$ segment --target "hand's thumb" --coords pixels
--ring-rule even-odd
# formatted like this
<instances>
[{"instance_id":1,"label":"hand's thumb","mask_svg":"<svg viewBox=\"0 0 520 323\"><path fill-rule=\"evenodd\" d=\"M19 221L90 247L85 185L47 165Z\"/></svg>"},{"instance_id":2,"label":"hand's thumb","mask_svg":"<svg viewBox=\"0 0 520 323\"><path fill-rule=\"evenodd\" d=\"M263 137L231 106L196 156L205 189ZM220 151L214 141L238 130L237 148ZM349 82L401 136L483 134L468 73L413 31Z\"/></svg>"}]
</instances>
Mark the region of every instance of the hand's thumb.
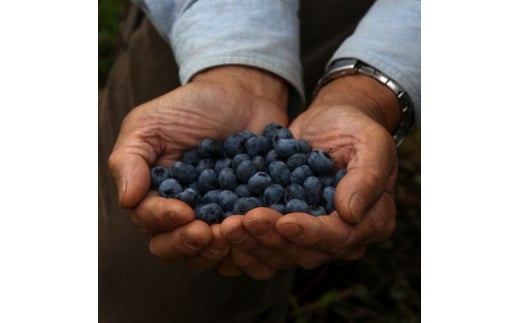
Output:
<instances>
[{"instance_id":1,"label":"hand's thumb","mask_svg":"<svg viewBox=\"0 0 520 323\"><path fill-rule=\"evenodd\" d=\"M114 152L110 157L108 162L111 173L117 186L119 200L119 204L124 208L131 208L138 204L140 200L144 197L149 190L151 182L149 165L147 163L141 156L133 154L125 154Z\"/></svg>"}]
</instances>

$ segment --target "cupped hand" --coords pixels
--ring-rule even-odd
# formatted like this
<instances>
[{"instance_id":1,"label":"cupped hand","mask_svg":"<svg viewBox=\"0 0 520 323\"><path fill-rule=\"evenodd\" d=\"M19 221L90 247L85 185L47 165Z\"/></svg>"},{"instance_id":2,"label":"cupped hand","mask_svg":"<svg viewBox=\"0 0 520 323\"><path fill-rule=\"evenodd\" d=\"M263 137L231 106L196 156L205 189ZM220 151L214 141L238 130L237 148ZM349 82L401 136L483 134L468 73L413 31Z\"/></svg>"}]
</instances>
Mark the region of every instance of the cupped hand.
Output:
<instances>
[{"instance_id":1,"label":"cupped hand","mask_svg":"<svg viewBox=\"0 0 520 323\"><path fill-rule=\"evenodd\" d=\"M220 266L224 274L236 274L237 270L226 257L230 245L220 235L218 225L210 226L199 220L194 220L194 212L186 203L177 200L162 198L155 192L150 191L150 167L156 165L170 167L174 161L179 160L183 151L195 147L203 138L223 139L233 133L246 129L259 134L269 122L275 122L283 125L287 124L287 84L274 75L253 68L237 66L223 66L210 69L196 75L191 82L155 99L136 107L125 117L117 140L109 160L109 167L117 185L120 205L131 210L132 221L144 232L151 235L150 248L152 253L165 260L174 260L182 258L189 258L188 262L196 269L207 269L215 266L222 260L226 260Z\"/></svg>"},{"instance_id":2,"label":"cupped hand","mask_svg":"<svg viewBox=\"0 0 520 323\"><path fill-rule=\"evenodd\" d=\"M280 214L270 209L255 209L246 214L242 221L231 218L223 222L221 227L222 235L231 244L233 260L250 275L259 279L269 278L279 269L300 266L310 269L335 259L352 260L362 257L369 244L382 241L389 237L394 230L396 213L394 195L397 173L397 155L395 145L390 134L399 120L399 110L397 101L391 92L379 83L365 76L349 76L332 82L323 88L309 108L289 126L295 137L308 141L314 149L319 149L328 153L334 161L337 168L347 168L347 173L336 187L335 200L336 211L328 215L315 217L305 213Z\"/></svg>"}]
</instances>

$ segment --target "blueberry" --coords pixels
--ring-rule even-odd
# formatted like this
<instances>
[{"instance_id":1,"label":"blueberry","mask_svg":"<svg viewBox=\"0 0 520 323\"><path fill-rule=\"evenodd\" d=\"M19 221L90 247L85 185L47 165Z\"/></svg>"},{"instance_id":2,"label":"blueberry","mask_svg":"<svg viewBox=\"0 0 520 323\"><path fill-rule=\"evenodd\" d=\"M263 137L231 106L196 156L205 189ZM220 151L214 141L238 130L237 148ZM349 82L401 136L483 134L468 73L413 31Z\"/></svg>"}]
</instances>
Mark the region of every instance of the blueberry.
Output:
<instances>
[{"instance_id":1,"label":"blueberry","mask_svg":"<svg viewBox=\"0 0 520 323\"><path fill-rule=\"evenodd\" d=\"M300 166L308 164L307 163L307 155L303 153L295 153L288 158L286 162L288 166L291 171Z\"/></svg>"},{"instance_id":2,"label":"blueberry","mask_svg":"<svg viewBox=\"0 0 520 323\"><path fill-rule=\"evenodd\" d=\"M254 133L248 130L244 130L239 132L238 131L238 135L246 140L246 141L250 138L256 136Z\"/></svg>"},{"instance_id":3,"label":"blueberry","mask_svg":"<svg viewBox=\"0 0 520 323\"><path fill-rule=\"evenodd\" d=\"M266 137L262 136L253 136L248 139L245 144L246 149L246 153L250 155L252 157L260 155L264 155L272 148L271 143Z\"/></svg>"},{"instance_id":4,"label":"blueberry","mask_svg":"<svg viewBox=\"0 0 520 323\"><path fill-rule=\"evenodd\" d=\"M272 210L273 209L282 214L286 214L286 205L282 203L276 203L269 206Z\"/></svg>"},{"instance_id":5,"label":"blueberry","mask_svg":"<svg viewBox=\"0 0 520 323\"><path fill-rule=\"evenodd\" d=\"M346 174L347 170L345 168L341 168L343 169L338 170L335 175L334 178L334 185L332 186L337 186L339 182Z\"/></svg>"},{"instance_id":6,"label":"blueberry","mask_svg":"<svg viewBox=\"0 0 520 323\"><path fill-rule=\"evenodd\" d=\"M263 196L263 200L265 205L270 205L281 202L284 195L284 189L281 185L277 184L270 184L264 191Z\"/></svg>"},{"instance_id":7,"label":"blueberry","mask_svg":"<svg viewBox=\"0 0 520 323\"><path fill-rule=\"evenodd\" d=\"M232 211L235 204L238 199L238 196L233 192L229 190L222 190L219 195L218 198L218 204L222 207L224 211Z\"/></svg>"},{"instance_id":8,"label":"blueberry","mask_svg":"<svg viewBox=\"0 0 520 323\"><path fill-rule=\"evenodd\" d=\"M306 192L307 197L307 201L311 206L319 204L321 200L321 196L322 186L320 179L314 176L313 176L306 178L303 184L303 186Z\"/></svg>"},{"instance_id":9,"label":"blueberry","mask_svg":"<svg viewBox=\"0 0 520 323\"><path fill-rule=\"evenodd\" d=\"M254 175L249 178L248 183L248 187L251 193L256 194L254 195L259 195L263 194L265 189L271 184L272 184L272 180L270 176L265 172L256 172Z\"/></svg>"},{"instance_id":10,"label":"blueberry","mask_svg":"<svg viewBox=\"0 0 520 323\"><path fill-rule=\"evenodd\" d=\"M255 165L256 169L259 171L267 171L267 163L265 158L266 157L258 155L260 156L255 156L252 160Z\"/></svg>"},{"instance_id":11,"label":"blueberry","mask_svg":"<svg viewBox=\"0 0 520 323\"><path fill-rule=\"evenodd\" d=\"M314 216L326 215L327 213L326 208L320 205L309 206L309 211L308 213Z\"/></svg>"},{"instance_id":12,"label":"blueberry","mask_svg":"<svg viewBox=\"0 0 520 323\"><path fill-rule=\"evenodd\" d=\"M283 158L277 155L275 150L273 149L272 148L265 156L265 160L267 164L269 164L274 161L276 160L281 161L283 160Z\"/></svg>"},{"instance_id":13,"label":"blueberry","mask_svg":"<svg viewBox=\"0 0 520 323\"><path fill-rule=\"evenodd\" d=\"M261 201L257 198L253 197L242 197L237 200L234 206L233 211L234 214L244 214L251 210L252 209L262 206L262 205Z\"/></svg>"},{"instance_id":14,"label":"blueberry","mask_svg":"<svg viewBox=\"0 0 520 323\"><path fill-rule=\"evenodd\" d=\"M240 184L235 188L234 193L240 198L245 197L249 197L251 196L251 192L250 192L247 184Z\"/></svg>"},{"instance_id":15,"label":"blueberry","mask_svg":"<svg viewBox=\"0 0 520 323\"><path fill-rule=\"evenodd\" d=\"M187 187L188 188L190 188L194 190L199 193L200 193L200 189L198 184L198 180L188 184Z\"/></svg>"},{"instance_id":16,"label":"blueberry","mask_svg":"<svg viewBox=\"0 0 520 323\"><path fill-rule=\"evenodd\" d=\"M174 198L180 193L184 190L182 186L178 181L172 178L169 178L163 181L162 181L158 188L158 189L160 196L168 198Z\"/></svg>"},{"instance_id":17,"label":"blueberry","mask_svg":"<svg viewBox=\"0 0 520 323\"><path fill-rule=\"evenodd\" d=\"M284 200L286 203L291 200L293 199L297 199L305 201L307 198L305 190L303 186L299 184L294 184L294 183L287 186L284 191Z\"/></svg>"},{"instance_id":18,"label":"blueberry","mask_svg":"<svg viewBox=\"0 0 520 323\"><path fill-rule=\"evenodd\" d=\"M319 178L322 184L322 187L329 186L335 186L335 177L331 175L321 175L323 176L319 176Z\"/></svg>"},{"instance_id":19,"label":"blueberry","mask_svg":"<svg viewBox=\"0 0 520 323\"><path fill-rule=\"evenodd\" d=\"M150 172L151 180L151 188L153 189L157 189L161 183L163 181L169 178L169 172L168 168L160 166L156 166L156 167L151 168Z\"/></svg>"},{"instance_id":20,"label":"blueberry","mask_svg":"<svg viewBox=\"0 0 520 323\"><path fill-rule=\"evenodd\" d=\"M296 153L299 152L298 140L291 138L281 138L275 137L275 139L273 139L273 146L278 156L284 157L287 158Z\"/></svg>"},{"instance_id":21,"label":"blueberry","mask_svg":"<svg viewBox=\"0 0 520 323\"><path fill-rule=\"evenodd\" d=\"M224 150L222 142L213 139L207 138L202 140L199 144L197 148L197 152L199 156L199 157L206 158L211 158L220 157L224 156Z\"/></svg>"},{"instance_id":22,"label":"blueberry","mask_svg":"<svg viewBox=\"0 0 520 323\"><path fill-rule=\"evenodd\" d=\"M293 199L289 201L288 201L286 205L286 211L287 213L300 212L305 213L309 213L310 209L308 204L304 201L299 199Z\"/></svg>"},{"instance_id":23,"label":"blueberry","mask_svg":"<svg viewBox=\"0 0 520 323\"><path fill-rule=\"evenodd\" d=\"M176 197L177 199L181 200L189 205L193 208L198 202L200 198L198 191L188 187L189 188L185 188L183 192L179 193Z\"/></svg>"},{"instance_id":24,"label":"blueberry","mask_svg":"<svg viewBox=\"0 0 520 323\"><path fill-rule=\"evenodd\" d=\"M234 169L228 167L221 170L220 174L218 176L218 182L221 189L223 189L234 190L237 186L238 185L237 180Z\"/></svg>"},{"instance_id":25,"label":"blueberry","mask_svg":"<svg viewBox=\"0 0 520 323\"><path fill-rule=\"evenodd\" d=\"M214 169L217 175L218 176L223 168L231 167L232 163L232 159L230 158L222 158L224 159L220 159L216 160L214 167Z\"/></svg>"},{"instance_id":26,"label":"blueberry","mask_svg":"<svg viewBox=\"0 0 520 323\"><path fill-rule=\"evenodd\" d=\"M176 161L178 162L174 162L170 170L171 177L176 179L182 184L188 184L196 180L198 176L196 169L193 165L185 163L181 161Z\"/></svg>"},{"instance_id":27,"label":"blueberry","mask_svg":"<svg viewBox=\"0 0 520 323\"><path fill-rule=\"evenodd\" d=\"M247 183L250 177L254 175L257 171L256 167L252 161L250 160L244 160L237 166L235 170L236 176L239 182L242 183Z\"/></svg>"},{"instance_id":28,"label":"blueberry","mask_svg":"<svg viewBox=\"0 0 520 323\"><path fill-rule=\"evenodd\" d=\"M197 210L196 214L196 218L201 220L209 224L219 223L222 219L223 215L223 211L220 205L219 205L215 203L208 203L210 204L201 205Z\"/></svg>"},{"instance_id":29,"label":"blueberry","mask_svg":"<svg viewBox=\"0 0 520 323\"><path fill-rule=\"evenodd\" d=\"M302 185L307 178L314 175L313 171L311 169L308 165L302 165L293 170L290 176L290 180L292 184L293 183Z\"/></svg>"},{"instance_id":30,"label":"blueberry","mask_svg":"<svg viewBox=\"0 0 520 323\"><path fill-rule=\"evenodd\" d=\"M306 154L310 152L311 152L311 147L309 143L307 141L303 140L298 140L298 149L300 153L302 153Z\"/></svg>"},{"instance_id":31,"label":"blueberry","mask_svg":"<svg viewBox=\"0 0 520 323\"><path fill-rule=\"evenodd\" d=\"M272 140L278 130L284 128L282 125L275 123L271 123L267 125L266 126L264 129L263 134L267 139Z\"/></svg>"},{"instance_id":32,"label":"blueberry","mask_svg":"<svg viewBox=\"0 0 520 323\"><path fill-rule=\"evenodd\" d=\"M196 149L191 149L193 150L188 150L184 151L181 157L181 161L187 164L189 164L193 166L196 166L199 160L199 157Z\"/></svg>"},{"instance_id":33,"label":"blueberry","mask_svg":"<svg viewBox=\"0 0 520 323\"><path fill-rule=\"evenodd\" d=\"M218 203L219 199L219 196L222 190L220 189L214 189L205 193L200 200L200 202L201 204Z\"/></svg>"},{"instance_id":34,"label":"blueberry","mask_svg":"<svg viewBox=\"0 0 520 323\"><path fill-rule=\"evenodd\" d=\"M223 221L227 218L233 215L234 215L232 211L225 211L222 217L222 221Z\"/></svg>"},{"instance_id":35,"label":"blueberry","mask_svg":"<svg viewBox=\"0 0 520 323\"><path fill-rule=\"evenodd\" d=\"M209 191L218 188L218 180L215 171L212 169L204 169L200 174L198 178L199 193L204 194Z\"/></svg>"},{"instance_id":36,"label":"blueberry","mask_svg":"<svg viewBox=\"0 0 520 323\"><path fill-rule=\"evenodd\" d=\"M290 130L287 128L283 127L281 128L276 130L273 135L272 138L273 141L280 139L294 139L294 137Z\"/></svg>"},{"instance_id":37,"label":"blueberry","mask_svg":"<svg viewBox=\"0 0 520 323\"><path fill-rule=\"evenodd\" d=\"M245 153L245 143L247 139L237 133L238 134L233 134L227 137L224 141L223 146L224 150L228 156L233 157L241 153Z\"/></svg>"},{"instance_id":38,"label":"blueberry","mask_svg":"<svg viewBox=\"0 0 520 323\"><path fill-rule=\"evenodd\" d=\"M240 154L235 155L232 160L232 165L230 166L234 169L236 169L241 162L245 160L250 160L250 156L248 154L244 153L240 153Z\"/></svg>"},{"instance_id":39,"label":"blueberry","mask_svg":"<svg viewBox=\"0 0 520 323\"><path fill-rule=\"evenodd\" d=\"M269 164L268 169L272 179L273 179L273 182L281 185L285 187L286 186L291 183L290 182L290 178L291 172L287 165L284 162L275 160Z\"/></svg>"},{"instance_id":40,"label":"blueberry","mask_svg":"<svg viewBox=\"0 0 520 323\"><path fill-rule=\"evenodd\" d=\"M196 170L198 174L203 173L201 172L207 169L211 169L213 170L215 165L215 161L214 159L206 158L202 158L204 159L199 159L199 160L196 166Z\"/></svg>"},{"instance_id":41,"label":"blueberry","mask_svg":"<svg viewBox=\"0 0 520 323\"><path fill-rule=\"evenodd\" d=\"M309 155L308 160L308 164L315 173L319 175L327 175L331 174L334 168L334 163L328 154L320 150L313 150Z\"/></svg>"},{"instance_id":42,"label":"blueberry","mask_svg":"<svg viewBox=\"0 0 520 323\"><path fill-rule=\"evenodd\" d=\"M328 186L323 188L321 196L322 196L324 206L325 206L327 213L330 213L335 210L334 200L335 188L335 187Z\"/></svg>"}]
</instances>

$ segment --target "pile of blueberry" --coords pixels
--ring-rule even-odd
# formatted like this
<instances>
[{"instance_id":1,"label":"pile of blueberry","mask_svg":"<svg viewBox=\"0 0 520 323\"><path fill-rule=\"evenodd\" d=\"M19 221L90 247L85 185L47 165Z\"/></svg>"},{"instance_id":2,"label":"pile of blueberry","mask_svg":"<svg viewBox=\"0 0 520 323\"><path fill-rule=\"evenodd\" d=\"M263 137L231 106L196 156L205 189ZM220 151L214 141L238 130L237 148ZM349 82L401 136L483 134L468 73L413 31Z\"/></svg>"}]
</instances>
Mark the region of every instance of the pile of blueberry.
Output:
<instances>
[{"instance_id":1,"label":"pile of blueberry","mask_svg":"<svg viewBox=\"0 0 520 323\"><path fill-rule=\"evenodd\" d=\"M334 163L328 154L319 150L312 150L307 141L295 139L289 129L275 123L266 126L262 135L256 135L249 131L243 131L230 135L223 142L211 139L203 139L196 149L188 150L183 153L180 161L175 161L170 169L159 166L151 168L151 185L153 190L157 190L162 197L179 199L190 205L194 209L196 217L210 224L219 223L228 216L236 214L244 214L254 208L263 206L272 208L283 214L294 212L304 212L316 216L328 214L335 209L334 202L335 187L346 172L345 168L335 172Z\"/></svg>"}]
</instances>

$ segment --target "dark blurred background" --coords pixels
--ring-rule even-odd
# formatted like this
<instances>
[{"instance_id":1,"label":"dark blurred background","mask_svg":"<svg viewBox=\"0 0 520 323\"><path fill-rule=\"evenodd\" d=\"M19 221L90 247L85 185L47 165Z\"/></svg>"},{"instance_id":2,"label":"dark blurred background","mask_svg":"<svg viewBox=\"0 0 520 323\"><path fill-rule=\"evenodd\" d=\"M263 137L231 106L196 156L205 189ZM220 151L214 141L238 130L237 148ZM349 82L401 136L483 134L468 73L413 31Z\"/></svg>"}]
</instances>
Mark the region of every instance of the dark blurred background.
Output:
<instances>
[{"instance_id":1,"label":"dark blurred background","mask_svg":"<svg viewBox=\"0 0 520 323\"><path fill-rule=\"evenodd\" d=\"M398 217L395 233L385 242L371 246L363 259L355 262L335 262L311 271L299 270L291 299L291 305L288 322L324 322L409 323L420 322L420 294L421 280L420 255L421 173L420 146L421 140L420 129L415 129L399 148L399 174L396 196ZM119 49L120 43L121 22L127 10L127 0L98 0L98 89L102 89Z\"/></svg>"}]
</instances>

